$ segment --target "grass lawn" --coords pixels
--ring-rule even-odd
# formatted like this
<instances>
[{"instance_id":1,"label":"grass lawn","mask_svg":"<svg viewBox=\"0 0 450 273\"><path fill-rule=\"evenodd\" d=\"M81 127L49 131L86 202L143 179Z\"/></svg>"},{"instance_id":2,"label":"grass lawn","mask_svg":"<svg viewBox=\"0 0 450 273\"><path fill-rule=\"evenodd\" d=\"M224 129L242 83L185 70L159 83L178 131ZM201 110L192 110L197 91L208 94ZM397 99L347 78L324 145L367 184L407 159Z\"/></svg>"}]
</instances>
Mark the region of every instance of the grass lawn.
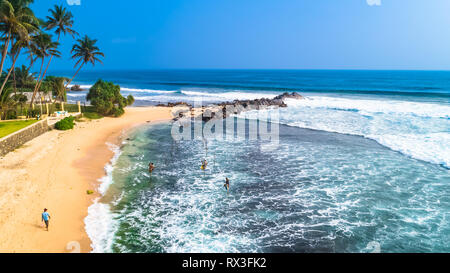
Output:
<instances>
[{"instance_id":1,"label":"grass lawn","mask_svg":"<svg viewBox=\"0 0 450 273\"><path fill-rule=\"evenodd\" d=\"M96 112L84 112L83 115L83 117L90 119L100 119L104 117Z\"/></svg>"},{"instance_id":2,"label":"grass lawn","mask_svg":"<svg viewBox=\"0 0 450 273\"><path fill-rule=\"evenodd\" d=\"M21 129L26 127L37 122L37 120L28 120L24 121L16 121L4 122L0 122L0 138L2 138Z\"/></svg>"},{"instance_id":3,"label":"grass lawn","mask_svg":"<svg viewBox=\"0 0 450 273\"><path fill-rule=\"evenodd\" d=\"M92 106L81 106L81 110L83 114L83 118L84 117L88 119L99 119L103 118L103 116L96 112L94 107ZM78 112L78 106L75 104L65 104L64 107L65 110L69 112ZM60 110L60 108L56 109L59 110Z\"/></svg>"}]
</instances>

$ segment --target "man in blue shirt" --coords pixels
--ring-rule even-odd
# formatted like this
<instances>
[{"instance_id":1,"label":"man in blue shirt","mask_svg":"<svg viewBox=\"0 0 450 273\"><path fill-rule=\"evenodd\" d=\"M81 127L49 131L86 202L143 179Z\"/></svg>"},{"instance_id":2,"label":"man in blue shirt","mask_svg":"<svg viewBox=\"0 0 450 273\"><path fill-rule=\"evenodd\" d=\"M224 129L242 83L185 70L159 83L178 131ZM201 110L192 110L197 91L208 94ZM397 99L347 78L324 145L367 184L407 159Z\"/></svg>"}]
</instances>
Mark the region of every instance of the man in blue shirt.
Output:
<instances>
[{"instance_id":1,"label":"man in blue shirt","mask_svg":"<svg viewBox=\"0 0 450 273\"><path fill-rule=\"evenodd\" d=\"M45 222L46 228L48 232L49 221L50 217L49 213L48 213L46 208L45 208L43 213L42 214L42 221Z\"/></svg>"}]
</instances>

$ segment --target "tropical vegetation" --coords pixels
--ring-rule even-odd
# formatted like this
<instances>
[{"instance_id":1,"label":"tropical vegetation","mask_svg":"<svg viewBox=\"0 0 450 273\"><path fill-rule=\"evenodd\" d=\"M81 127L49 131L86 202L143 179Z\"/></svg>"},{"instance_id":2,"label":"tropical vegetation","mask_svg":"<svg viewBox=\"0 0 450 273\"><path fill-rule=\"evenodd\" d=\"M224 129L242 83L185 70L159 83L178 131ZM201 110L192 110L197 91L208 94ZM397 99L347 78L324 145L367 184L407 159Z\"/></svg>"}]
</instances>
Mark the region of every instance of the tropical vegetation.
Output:
<instances>
[{"instance_id":1,"label":"tropical vegetation","mask_svg":"<svg viewBox=\"0 0 450 273\"><path fill-rule=\"evenodd\" d=\"M40 103L43 94L51 98L52 110L57 103L67 102L66 90L70 84L86 64L102 63L101 59L104 55L97 45L97 40L84 35L81 39L74 29L74 18L71 12L61 5L56 5L48 10L49 14L45 19L37 18L30 6L35 0L0 0L0 119L12 119L22 116L32 117L36 115L35 103ZM74 41L71 51L67 52L74 61L74 73L71 79L55 75L47 75L53 59L62 57L65 52L61 52L61 37L69 35ZM123 109L121 102L116 109ZM19 63L24 59L24 63Z\"/></svg>"},{"instance_id":2,"label":"tropical vegetation","mask_svg":"<svg viewBox=\"0 0 450 273\"><path fill-rule=\"evenodd\" d=\"M97 112L103 115L108 116L113 116L118 117L124 114L124 109L125 107L134 103L134 99L132 95L130 95L126 98L121 95L120 90L120 86L113 83L101 80L98 80L90 89L88 94L86 98L95 108Z\"/></svg>"},{"instance_id":3,"label":"tropical vegetation","mask_svg":"<svg viewBox=\"0 0 450 273\"><path fill-rule=\"evenodd\" d=\"M73 116L69 116L59 121L55 124L55 128L58 130L69 130L74 128L74 122L75 118Z\"/></svg>"}]
</instances>

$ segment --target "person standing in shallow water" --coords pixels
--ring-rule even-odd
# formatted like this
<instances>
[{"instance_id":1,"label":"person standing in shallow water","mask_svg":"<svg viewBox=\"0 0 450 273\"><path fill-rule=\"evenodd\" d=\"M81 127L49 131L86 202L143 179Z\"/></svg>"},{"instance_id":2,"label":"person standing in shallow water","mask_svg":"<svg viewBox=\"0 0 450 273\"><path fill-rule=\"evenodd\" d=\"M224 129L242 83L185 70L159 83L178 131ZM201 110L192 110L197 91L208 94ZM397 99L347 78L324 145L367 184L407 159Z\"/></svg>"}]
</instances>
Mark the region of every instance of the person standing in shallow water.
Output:
<instances>
[{"instance_id":1,"label":"person standing in shallow water","mask_svg":"<svg viewBox=\"0 0 450 273\"><path fill-rule=\"evenodd\" d=\"M42 220L45 224L46 226L46 230L49 231L49 219L51 218L48 212L47 213L47 209L45 208L43 213L42 214Z\"/></svg>"},{"instance_id":2,"label":"person standing in shallow water","mask_svg":"<svg viewBox=\"0 0 450 273\"><path fill-rule=\"evenodd\" d=\"M150 163L149 166L149 172L151 175L154 169L155 168L153 163Z\"/></svg>"},{"instance_id":3,"label":"person standing in shallow water","mask_svg":"<svg viewBox=\"0 0 450 273\"><path fill-rule=\"evenodd\" d=\"M206 159L205 158L202 162L201 170L202 168L202 170L206 170L208 163Z\"/></svg>"},{"instance_id":4,"label":"person standing in shallow water","mask_svg":"<svg viewBox=\"0 0 450 273\"><path fill-rule=\"evenodd\" d=\"M230 182L228 178L226 176L226 180L224 186L226 189L228 194L230 186Z\"/></svg>"}]
</instances>

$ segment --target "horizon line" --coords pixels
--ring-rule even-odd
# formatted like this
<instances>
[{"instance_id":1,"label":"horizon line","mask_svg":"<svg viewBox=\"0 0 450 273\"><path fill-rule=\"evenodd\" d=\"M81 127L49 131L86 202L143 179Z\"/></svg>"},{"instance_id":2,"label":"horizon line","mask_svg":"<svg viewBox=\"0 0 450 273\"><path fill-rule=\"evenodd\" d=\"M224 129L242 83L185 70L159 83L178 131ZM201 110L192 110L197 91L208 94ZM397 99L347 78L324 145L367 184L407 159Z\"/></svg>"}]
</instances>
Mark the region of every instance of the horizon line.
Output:
<instances>
[{"instance_id":1,"label":"horizon line","mask_svg":"<svg viewBox=\"0 0 450 273\"><path fill-rule=\"evenodd\" d=\"M102 69L91 68L84 70L84 72L99 71L152 71L189 70L193 71L198 70L213 70L218 71L222 70L237 71L272 71L276 70L281 71L411 71L424 72L428 71L433 72L450 72L450 68L448 69L350 69L328 68L131 68L127 69L117 68L104 68ZM53 69L48 72L71 71L73 69Z\"/></svg>"}]
</instances>

